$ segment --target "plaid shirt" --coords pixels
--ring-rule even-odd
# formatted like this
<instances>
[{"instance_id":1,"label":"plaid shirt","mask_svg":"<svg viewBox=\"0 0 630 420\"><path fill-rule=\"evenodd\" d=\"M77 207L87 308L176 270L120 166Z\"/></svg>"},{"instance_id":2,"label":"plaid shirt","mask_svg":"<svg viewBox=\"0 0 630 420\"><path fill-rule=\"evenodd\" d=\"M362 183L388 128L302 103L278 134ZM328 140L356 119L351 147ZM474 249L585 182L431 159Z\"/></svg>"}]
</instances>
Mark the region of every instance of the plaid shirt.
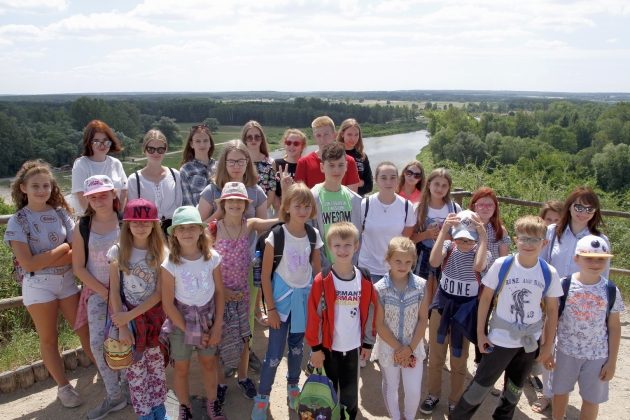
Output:
<instances>
[{"instance_id":1,"label":"plaid shirt","mask_svg":"<svg viewBox=\"0 0 630 420\"><path fill-rule=\"evenodd\" d=\"M182 205L189 205L196 206L199 201L200 194L214 176L216 171L216 161L211 158L207 165L201 161L194 159L184 164L180 169L180 176L182 187L183 196Z\"/></svg>"},{"instance_id":2,"label":"plaid shirt","mask_svg":"<svg viewBox=\"0 0 630 420\"><path fill-rule=\"evenodd\" d=\"M182 315L186 326L184 342L188 345L201 346L202 336L203 333L208 333L213 324L214 314L215 310L214 299L199 307L186 305L176 300L175 305ZM162 328L162 333L169 334L174 331L176 327L168 317Z\"/></svg>"},{"instance_id":3,"label":"plaid shirt","mask_svg":"<svg viewBox=\"0 0 630 420\"><path fill-rule=\"evenodd\" d=\"M165 314L160 303L159 303L144 313L135 318L134 317L135 329L135 352L141 354L147 348L155 347L159 345L159 337L162 326L166 318ZM128 305L130 310L133 309L134 306Z\"/></svg>"}]
</instances>

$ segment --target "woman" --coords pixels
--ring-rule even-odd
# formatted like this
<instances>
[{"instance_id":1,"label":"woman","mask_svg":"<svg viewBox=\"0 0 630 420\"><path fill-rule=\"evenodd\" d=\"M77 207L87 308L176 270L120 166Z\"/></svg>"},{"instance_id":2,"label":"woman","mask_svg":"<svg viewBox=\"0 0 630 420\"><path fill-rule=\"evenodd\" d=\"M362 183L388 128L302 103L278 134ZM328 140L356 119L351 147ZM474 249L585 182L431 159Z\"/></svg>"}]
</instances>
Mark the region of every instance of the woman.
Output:
<instances>
[{"instance_id":1,"label":"woman","mask_svg":"<svg viewBox=\"0 0 630 420\"><path fill-rule=\"evenodd\" d=\"M268 207L271 207L275 201L275 192L277 183L276 176L276 172L273 167L273 161L269 156L269 149L265 135L261 125L256 121L251 120L243 126L241 133L241 140L247 147L251 159L256 168L258 175L258 184L264 191L268 198Z\"/></svg>"},{"instance_id":2,"label":"woman","mask_svg":"<svg viewBox=\"0 0 630 420\"><path fill-rule=\"evenodd\" d=\"M416 205L421 199L421 195L425 185L425 174L422 165L417 161L413 161L406 164L400 175L399 182L397 189L397 193L402 197L407 199Z\"/></svg>"},{"instance_id":3,"label":"woman","mask_svg":"<svg viewBox=\"0 0 630 420\"><path fill-rule=\"evenodd\" d=\"M153 129L146 133L143 140L142 149L147 159L147 165L141 170L135 172L129 176L129 199L144 198L154 203L158 210L158 215L165 235L171 223L174 211L182 205L182 185L179 171L161 165L168 148L167 139L161 131Z\"/></svg>"},{"instance_id":4,"label":"woman","mask_svg":"<svg viewBox=\"0 0 630 420\"><path fill-rule=\"evenodd\" d=\"M183 157L180 170L182 189L183 193L182 204L196 206L199 201L199 195L210 182L215 173L216 163L212 157L215 147L210 128L204 124L192 126L183 151Z\"/></svg>"},{"instance_id":5,"label":"woman","mask_svg":"<svg viewBox=\"0 0 630 420\"><path fill-rule=\"evenodd\" d=\"M120 160L108 155L108 153L117 153L123 150L122 143L105 122L98 120L92 120L86 126L83 132L83 147L82 156L75 160L72 171L72 195L80 208L76 209L78 213L83 213L87 207L87 200L84 196L84 181L88 178L95 175L106 175L112 180L118 193L118 197L122 206L126 203L127 195L127 178Z\"/></svg>"}]
</instances>

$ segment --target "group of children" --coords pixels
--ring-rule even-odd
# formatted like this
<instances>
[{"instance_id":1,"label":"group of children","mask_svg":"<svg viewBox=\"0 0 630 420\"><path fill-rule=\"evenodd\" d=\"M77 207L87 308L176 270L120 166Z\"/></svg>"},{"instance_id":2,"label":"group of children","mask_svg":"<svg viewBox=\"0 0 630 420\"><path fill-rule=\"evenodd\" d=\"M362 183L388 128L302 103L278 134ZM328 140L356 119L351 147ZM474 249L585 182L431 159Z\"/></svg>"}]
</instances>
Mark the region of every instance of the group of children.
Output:
<instances>
[{"instance_id":1,"label":"group of children","mask_svg":"<svg viewBox=\"0 0 630 420\"><path fill-rule=\"evenodd\" d=\"M357 417L359 371L370 360L379 362L385 407L392 419L414 419L418 410L429 415L439 403L443 368L449 346L451 367L448 411L451 419L471 418L499 377L504 376L502 394L494 418L511 418L535 360L554 373L547 378L553 397L553 418L562 419L572 387L578 381L583 402L583 418L595 418L598 404L608 399L608 381L613 377L620 337L619 313L625 310L619 292L603 275L612 256L608 242L591 219L601 222L599 204L586 189L568 199L559 211L560 220L549 228L539 216L520 217L513 227L517 253L509 256L510 237L501 221L495 192L483 187L474 193L467 211L450 199L452 179L445 168L433 170L426 179L420 163L408 163L400 176L394 163L380 162L373 176L379 193L364 198L352 189L372 188L372 174L356 120L342 123L340 141L335 142L335 126L327 116L313 121L313 136L320 149L302 158L288 152L302 132L287 131L287 161L270 163L266 153L253 158L248 143L260 143L262 128L255 124L243 131L249 147L238 141L227 145L216 165L214 182L183 195L200 202L175 209L164 237L156 204L143 198L131 199L122 209L113 181L103 174L86 178L83 190L87 211L75 224L47 164L27 161L17 174L12 193L18 212L10 219L5 236L24 272L23 298L42 340L42 358L59 386L58 396L65 407L81 405L80 397L64 376L49 316L59 308L76 329L89 356L95 361L107 392L102 404L88 412L88 419L98 419L127 406L127 395L140 419L166 419L166 362L174 363L173 387L180 404L179 419L192 419L188 380L192 351L197 351L210 419L222 419L227 389L224 372L235 368L242 393L254 401L251 419L266 419L277 368L288 346L287 404L296 410L305 341L310 348L309 364L315 369L324 368L350 420ZM247 375L256 294L250 274L256 235L264 235L261 286L268 316L269 336L258 387ZM120 341L134 346L134 363L123 372L107 366L102 353L108 316L118 331ZM279 176L269 188L279 198L269 199L258 182L254 159L278 169ZM426 326L429 330L427 397L421 401ZM475 343L476 374L465 388L469 342ZM561 277L552 263L568 253L576 266ZM401 376L405 395L403 411L399 409L398 392ZM266 219L268 208L275 206L277 219ZM360 143L356 161L346 153ZM84 285L79 296L72 272Z\"/></svg>"}]
</instances>

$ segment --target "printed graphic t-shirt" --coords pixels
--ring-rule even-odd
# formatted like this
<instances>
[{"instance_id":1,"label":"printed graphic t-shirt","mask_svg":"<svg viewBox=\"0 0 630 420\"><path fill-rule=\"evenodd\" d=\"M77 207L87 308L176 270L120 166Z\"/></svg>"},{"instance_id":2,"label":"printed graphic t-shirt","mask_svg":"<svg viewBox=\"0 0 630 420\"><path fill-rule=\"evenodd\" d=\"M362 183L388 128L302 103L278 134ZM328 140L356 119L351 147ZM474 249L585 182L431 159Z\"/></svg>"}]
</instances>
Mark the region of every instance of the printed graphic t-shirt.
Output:
<instances>
[{"instance_id":1,"label":"printed graphic t-shirt","mask_svg":"<svg viewBox=\"0 0 630 420\"><path fill-rule=\"evenodd\" d=\"M570 285L564 310L559 320L557 335L557 348L564 353L575 358L592 360L608 358L608 329L606 323L606 315L608 304L606 281L602 276L597 284L585 285L573 277ZM611 311L619 313L625 310L623 300L618 289L616 289L616 299Z\"/></svg>"},{"instance_id":2,"label":"printed graphic t-shirt","mask_svg":"<svg viewBox=\"0 0 630 420\"><path fill-rule=\"evenodd\" d=\"M157 286L157 270L151 268L148 264L146 259L148 251L139 249L134 247L131 252L129 264L130 270L129 274L123 273L123 290L126 301L133 306L137 306L149 298L154 293ZM119 246L114 244L110 249L107 255L110 262L118 259L119 251Z\"/></svg>"},{"instance_id":3,"label":"printed graphic t-shirt","mask_svg":"<svg viewBox=\"0 0 630 420\"><path fill-rule=\"evenodd\" d=\"M332 349L336 351L343 352L358 348L361 344L361 329L359 308L361 295L361 274L359 270L355 268L354 278L350 280L339 279L334 271L332 272L336 296L334 314L334 329L333 334Z\"/></svg>"},{"instance_id":4,"label":"printed graphic t-shirt","mask_svg":"<svg viewBox=\"0 0 630 420\"><path fill-rule=\"evenodd\" d=\"M435 227L441 228L444 221L449 213L449 207L446 203L444 206L439 209L435 209L429 206L428 209L427 215L425 219L425 228L428 229ZM422 241L422 244L428 247L432 248L435 244L435 240L431 239L426 239Z\"/></svg>"},{"instance_id":5,"label":"printed graphic t-shirt","mask_svg":"<svg viewBox=\"0 0 630 420\"><path fill-rule=\"evenodd\" d=\"M539 263L530 268L525 268L518 262L518 254L514 259L512 266L506 276L502 287L499 292L497 302L496 313L492 316L498 316L504 320L520 326L524 326L536 323L542 318L541 300L545 297L560 297L563 293L557 272L553 266L549 266L551 273L551 283L544 297L543 293L545 284L542 270ZM509 331L495 328L490 331L488 335L489 340L495 345L508 348L517 348L522 346L520 339L514 339L510 337ZM499 270L506 257L501 257L495 261L483 278L482 283L493 290L497 289ZM535 336L537 340L541 335L539 331Z\"/></svg>"},{"instance_id":6,"label":"printed graphic t-shirt","mask_svg":"<svg viewBox=\"0 0 630 420\"><path fill-rule=\"evenodd\" d=\"M343 188L336 192L327 191L322 185L319 195L321 206L322 218L324 230L323 237L326 237L328 231L331 225L335 223L344 221L351 222L352 208L352 196L349 189ZM328 260L332 263L334 263L334 257L326 244L324 247Z\"/></svg>"},{"instance_id":7,"label":"printed graphic t-shirt","mask_svg":"<svg viewBox=\"0 0 630 420\"><path fill-rule=\"evenodd\" d=\"M193 306L202 306L210 301L213 297L215 289L213 274L213 270L218 266L221 261L221 256L215 251L211 249L211 257L208 261L204 261L203 257L193 261L182 258L182 264L175 264L167 257L162 265L175 279L175 298L180 302L186 305Z\"/></svg>"},{"instance_id":8,"label":"printed graphic t-shirt","mask_svg":"<svg viewBox=\"0 0 630 420\"><path fill-rule=\"evenodd\" d=\"M307 286L311 283L312 277L312 267L310 262L311 248L309 240L307 235L300 238L294 236L290 234L286 226L283 226L284 234L284 243L283 256L281 259L276 271L289 286L295 288L302 288ZM315 250L320 248L324 245L316 228L315 228L316 235ZM274 234L271 232L264 241L274 247Z\"/></svg>"}]
</instances>

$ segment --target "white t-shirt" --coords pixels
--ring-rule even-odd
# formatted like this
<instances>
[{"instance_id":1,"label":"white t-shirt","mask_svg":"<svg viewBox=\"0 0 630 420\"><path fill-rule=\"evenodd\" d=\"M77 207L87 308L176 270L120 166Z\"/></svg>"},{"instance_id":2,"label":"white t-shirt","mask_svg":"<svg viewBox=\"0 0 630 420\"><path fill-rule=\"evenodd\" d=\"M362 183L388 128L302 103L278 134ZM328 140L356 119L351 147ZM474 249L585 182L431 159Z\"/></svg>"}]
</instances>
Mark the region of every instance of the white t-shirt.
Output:
<instances>
[{"instance_id":1,"label":"white t-shirt","mask_svg":"<svg viewBox=\"0 0 630 420\"><path fill-rule=\"evenodd\" d=\"M130 270L129 274L123 273L123 290L126 301L133 306L137 306L146 300L155 292L157 285L157 271L149 266L146 260L148 250L143 250L133 247L131 252L129 264ZM118 243L110 248L107 254L109 261L118 260L119 250Z\"/></svg>"},{"instance_id":2,"label":"white t-shirt","mask_svg":"<svg viewBox=\"0 0 630 420\"><path fill-rule=\"evenodd\" d=\"M72 171L72 186L71 193L84 192L84 181L91 176L96 175L106 175L111 178L119 196L121 191L127 189L127 177L125 173L121 162L117 159L111 156L107 156L103 162L97 162L93 161L86 156L83 156L75 160Z\"/></svg>"},{"instance_id":3,"label":"white t-shirt","mask_svg":"<svg viewBox=\"0 0 630 420\"><path fill-rule=\"evenodd\" d=\"M598 283L586 286L573 276L570 286L564 310L559 320L557 335L557 348L566 354L575 358L592 360L608 358L608 328L606 324L606 314L608 306L607 283L605 278L601 277ZM618 289L616 289L616 297L611 312L622 313L625 309L622 297Z\"/></svg>"},{"instance_id":4,"label":"white t-shirt","mask_svg":"<svg viewBox=\"0 0 630 420\"><path fill-rule=\"evenodd\" d=\"M135 172L129 176L128 183L128 200L136 199L141 197L154 203L158 210L158 218L171 219L175 210L182 205L182 186L179 171L172 169L175 178L171 175L171 170L167 169L165 177L157 184L147 179L143 176L141 171L137 172L140 183L140 197L138 193L138 184Z\"/></svg>"},{"instance_id":5,"label":"white t-shirt","mask_svg":"<svg viewBox=\"0 0 630 420\"><path fill-rule=\"evenodd\" d=\"M284 235L284 242L283 257L281 258L276 271L289 286L293 288L302 288L308 286L312 279L312 267L310 262L311 246L307 235L300 238L291 235L285 225L283 225ZM320 249L323 245L319 232L315 227L316 237L315 249ZM274 247L274 235L272 231L264 241Z\"/></svg>"},{"instance_id":6,"label":"white t-shirt","mask_svg":"<svg viewBox=\"0 0 630 420\"><path fill-rule=\"evenodd\" d=\"M506 276L502 287L499 291L495 316L498 316L504 320L519 325L529 325L538 322L542 317L542 311L541 304L545 283L542 270L538 262L533 268L525 268L519 263L517 254L511 267ZM507 330L495 328L490 331L488 335L489 340L495 345L508 348L515 348L522 347L521 341L512 339ZM482 284L494 290L498 287L499 271L506 257L496 259L482 280ZM563 293L557 272L554 267L549 265L551 276L551 281L545 297L560 297ZM534 336L537 340L540 336L540 332Z\"/></svg>"},{"instance_id":7,"label":"white t-shirt","mask_svg":"<svg viewBox=\"0 0 630 420\"><path fill-rule=\"evenodd\" d=\"M449 213L449 208L448 204L444 204L440 209L435 209L429 206L428 206L427 210L427 215L425 219L425 229L430 229L434 227L441 228L445 219ZM426 239L422 241L423 246L424 245L432 248L436 241L432 239ZM453 209L455 211L457 210Z\"/></svg>"},{"instance_id":8,"label":"white t-shirt","mask_svg":"<svg viewBox=\"0 0 630 420\"><path fill-rule=\"evenodd\" d=\"M334 326L332 346L332 350L343 352L352 350L361 346L360 302L361 294L361 272L355 267L355 277L351 280L345 280L339 279L333 271L332 273L336 294L334 314Z\"/></svg>"},{"instance_id":9,"label":"white t-shirt","mask_svg":"<svg viewBox=\"0 0 630 420\"><path fill-rule=\"evenodd\" d=\"M180 302L186 305L193 306L202 306L207 303L213 298L215 287L213 275L213 270L221 263L221 256L215 251L211 249L211 258L205 262L203 257L193 261L181 258L182 263L178 265L166 258L162 265L175 279L175 298Z\"/></svg>"},{"instance_id":10,"label":"white t-shirt","mask_svg":"<svg viewBox=\"0 0 630 420\"><path fill-rule=\"evenodd\" d=\"M405 214L405 199L396 194L394 203L385 206L379 199L376 194L363 199L361 206L361 224L365 226L362 235L361 248L359 254L359 266L368 269L372 275L386 275L389 268L385 260L385 256L389 242L393 237L400 236L404 228L415 226L416 218L412 204L408 203L406 218ZM367 217L364 222L366 200L370 200Z\"/></svg>"}]
</instances>

